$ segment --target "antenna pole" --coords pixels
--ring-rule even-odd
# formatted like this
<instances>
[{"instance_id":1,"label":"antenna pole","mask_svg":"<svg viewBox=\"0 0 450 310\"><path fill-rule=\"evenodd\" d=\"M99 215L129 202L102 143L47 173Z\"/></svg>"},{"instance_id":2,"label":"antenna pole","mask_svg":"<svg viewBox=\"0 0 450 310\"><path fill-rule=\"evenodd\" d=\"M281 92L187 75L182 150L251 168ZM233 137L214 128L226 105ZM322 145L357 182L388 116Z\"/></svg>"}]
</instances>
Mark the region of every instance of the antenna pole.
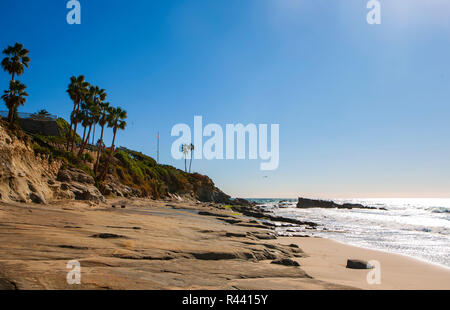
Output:
<instances>
[{"instance_id":1,"label":"antenna pole","mask_svg":"<svg viewBox=\"0 0 450 310\"><path fill-rule=\"evenodd\" d=\"M158 130L157 137L157 162L159 165L159 132Z\"/></svg>"}]
</instances>

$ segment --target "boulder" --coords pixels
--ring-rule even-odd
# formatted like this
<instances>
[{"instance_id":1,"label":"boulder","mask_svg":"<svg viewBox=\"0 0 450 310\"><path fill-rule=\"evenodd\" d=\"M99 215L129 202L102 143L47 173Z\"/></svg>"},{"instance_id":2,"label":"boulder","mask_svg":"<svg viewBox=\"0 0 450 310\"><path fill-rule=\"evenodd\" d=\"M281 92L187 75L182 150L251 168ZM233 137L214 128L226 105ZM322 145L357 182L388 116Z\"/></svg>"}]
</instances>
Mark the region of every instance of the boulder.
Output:
<instances>
[{"instance_id":1,"label":"boulder","mask_svg":"<svg viewBox=\"0 0 450 310\"><path fill-rule=\"evenodd\" d=\"M89 175L85 172L79 169L65 167L67 168L62 169L58 172L57 179L58 181L65 182L76 182L84 184L94 184L95 182L92 176Z\"/></svg>"},{"instance_id":2,"label":"boulder","mask_svg":"<svg viewBox=\"0 0 450 310\"><path fill-rule=\"evenodd\" d=\"M367 262L363 260L355 259L348 259L347 262L346 268L353 269L371 269L374 267L371 265Z\"/></svg>"},{"instance_id":3,"label":"boulder","mask_svg":"<svg viewBox=\"0 0 450 310\"><path fill-rule=\"evenodd\" d=\"M110 178L108 178L101 188L101 192L105 195L107 196L111 195L121 197L129 197L140 196L140 193L136 190L128 186L122 184L118 182L114 181Z\"/></svg>"},{"instance_id":4,"label":"boulder","mask_svg":"<svg viewBox=\"0 0 450 310\"><path fill-rule=\"evenodd\" d=\"M74 198L77 200L86 200L96 202L104 202L106 201L104 197L96 187L92 185L88 185L75 182L67 185L69 186L68 190L74 193Z\"/></svg>"},{"instance_id":5,"label":"boulder","mask_svg":"<svg viewBox=\"0 0 450 310\"><path fill-rule=\"evenodd\" d=\"M57 177L57 181L61 182L59 188L54 186L55 193L58 198L72 199L79 200L85 200L97 203L106 201L104 197L98 189L94 185L94 179L89 175L83 171L75 168L70 168L66 167L59 170Z\"/></svg>"}]
</instances>

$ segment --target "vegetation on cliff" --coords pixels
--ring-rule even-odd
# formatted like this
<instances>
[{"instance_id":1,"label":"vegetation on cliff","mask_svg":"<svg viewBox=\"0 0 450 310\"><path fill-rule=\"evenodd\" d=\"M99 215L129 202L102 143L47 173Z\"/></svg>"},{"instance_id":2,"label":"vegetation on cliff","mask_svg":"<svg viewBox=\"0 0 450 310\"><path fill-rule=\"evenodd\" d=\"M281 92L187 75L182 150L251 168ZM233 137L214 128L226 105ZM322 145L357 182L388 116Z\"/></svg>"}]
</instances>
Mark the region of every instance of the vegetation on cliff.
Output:
<instances>
[{"instance_id":1,"label":"vegetation on cliff","mask_svg":"<svg viewBox=\"0 0 450 310\"><path fill-rule=\"evenodd\" d=\"M119 181L123 184L137 190L140 196L158 198L164 197L170 194L176 194L191 197L203 201L228 202L230 197L217 189L212 181L209 177L196 173L188 173L169 165L163 165L159 164L151 157L139 152L127 149L122 147L116 153L114 157L114 163L110 168L110 173L113 178Z\"/></svg>"}]
</instances>

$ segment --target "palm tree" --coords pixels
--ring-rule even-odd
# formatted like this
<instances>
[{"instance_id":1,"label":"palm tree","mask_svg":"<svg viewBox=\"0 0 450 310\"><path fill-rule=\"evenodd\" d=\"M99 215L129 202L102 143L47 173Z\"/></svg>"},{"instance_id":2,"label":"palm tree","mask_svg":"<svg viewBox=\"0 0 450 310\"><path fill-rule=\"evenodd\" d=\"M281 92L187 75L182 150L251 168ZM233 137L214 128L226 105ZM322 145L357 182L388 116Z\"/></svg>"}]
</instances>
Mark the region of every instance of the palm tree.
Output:
<instances>
[{"instance_id":1,"label":"palm tree","mask_svg":"<svg viewBox=\"0 0 450 310\"><path fill-rule=\"evenodd\" d=\"M110 107L108 102L101 102L100 105L100 116L98 122L101 127L101 134L100 138L97 143L98 150L97 151L97 157L96 162L94 166L94 172L96 172L98 167L99 162L101 153L103 153L105 145L103 141L104 128L108 121L109 115L112 108Z\"/></svg>"},{"instance_id":2,"label":"palm tree","mask_svg":"<svg viewBox=\"0 0 450 310\"><path fill-rule=\"evenodd\" d=\"M98 87L91 87L90 89L85 103L82 104L82 108L83 120L82 124L84 128L83 140L79 151L78 156L82 155L90 138L92 128L98 120L100 116L100 110L98 102L99 98L98 99L99 91ZM85 134L88 127L88 131L87 136Z\"/></svg>"},{"instance_id":3,"label":"palm tree","mask_svg":"<svg viewBox=\"0 0 450 310\"><path fill-rule=\"evenodd\" d=\"M87 127L89 126L89 122L90 122L89 118L89 114L88 110L87 105L86 103L82 103L81 106L81 110L76 119L77 122L81 123L81 124L83 128L83 136L81 142L80 149L81 151L82 146L84 143L86 136Z\"/></svg>"},{"instance_id":4,"label":"palm tree","mask_svg":"<svg viewBox=\"0 0 450 310\"><path fill-rule=\"evenodd\" d=\"M127 124L125 120L127 118L127 114L125 110L123 110L119 107L115 108L111 108L108 120L108 127L113 128L113 137L112 144L110 149L110 153L103 172L102 179L103 181L106 177L106 176L109 166L112 157L115 150L115 140L117 132L118 129L123 130L125 129Z\"/></svg>"},{"instance_id":5,"label":"palm tree","mask_svg":"<svg viewBox=\"0 0 450 310\"><path fill-rule=\"evenodd\" d=\"M43 109L39 110L39 112L38 110L37 115L47 117L45 116L50 116L50 114L47 110Z\"/></svg>"},{"instance_id":6,"label":"palm tree","mask_svg":"<svg viewBox=\"0 0 450 310\"><path fill-rule=\"evenodd\" d=\"M95 138L95 129L96 125L98 122L100 117L100 113L101 109L100 104L106 100L107 95L105 90L101 89L97 86L96 86L92 89L93 95L93 105L94 103L96 113L94 114L93 127L92 144L94 144Z\"/></svg>"},{"instance_id":7,"label":"palm tree","mask_svg":"<svg viewBox=\"0 0 450 310\"><path fill-rule=\"evenodd\" d=\"M85 97L88 89L89 83L85 81L85 77L83 75L77 76L79 77L72 76L70 80L71 81L68 87L67 92L72 100L74 105L73 110L71 114L71 121L69 135L67 142L66 150L70 149L69 148L69 143L71 140L71 151L73 152L75 138L77 129L78 121L78 116L80 108L81 103ZM72 133L72 127L74 125L73 135Z\"/></svg>"},{"instance_id":8,"label":"palm tree","mask_svg":"<svg viewBox=\"0 0 450 310\"><path fill-rule=\"evenodd\" d=\"M192 159L193 157L194 145L192 143L187 147L189 147L190 155L191 155L190 157L189 172L190 174L191 172Z\"/></svg>"},{"instance_id":9,"label":"palm tree","mask_svg":"<svg viewBox=\"0 0 450 310\"><path fill-rule=\"evenodd\" d=\"M9 90L4 91L4 95L1 97L4 101L9 110L8 117L8 121L11 127L14 120L14 113L20 105L24 105L26 101L27 93L25 92L26 86L19 81L10 81L10 85Z\"/></svg>"},{"instance_id":10,"label":"palm tree","mask_svg":"<svg viewBox=\"0 0 450 310\"><path fill-rule=\"evenodd\" d=\"M184 155L185 167L185 172L187 172L187 155L189 152L189 148L190 148L188 144L183 144L181 147L181 151L182 151Z\"/></svg>"},{"instance_id":11,"label":"palm tree","mask_svg":"<svg viewBox=\"0 0 450 310\"><path fill-rule=\"evenodd\" d=\"M4 51L3 49L3 54L7 56L2 60L1 64L4 70L5 71L12 75L11 81L15 81L15 75L19 76L23 74L26 68L24 67L29 68L30 59L28 56L29 51L23 48L23 44L22 44L16 42L14 46L8 46Z\"/></svg>"}]
</instances>

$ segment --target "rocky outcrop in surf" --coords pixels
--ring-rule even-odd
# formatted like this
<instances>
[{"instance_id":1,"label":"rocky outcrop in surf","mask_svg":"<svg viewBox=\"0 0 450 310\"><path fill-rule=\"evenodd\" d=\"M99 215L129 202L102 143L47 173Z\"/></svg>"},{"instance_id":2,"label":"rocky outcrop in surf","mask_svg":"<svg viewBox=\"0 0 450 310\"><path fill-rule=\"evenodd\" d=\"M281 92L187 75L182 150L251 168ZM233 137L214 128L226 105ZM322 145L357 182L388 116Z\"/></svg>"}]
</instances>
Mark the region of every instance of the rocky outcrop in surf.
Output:
<instances>
[{"instance_id":1,"label":"rocky outcrop in surf","mask_svg":"<svg viewBox=\"0 0 450 310\"><path fill-rule=\"evenodd\" d=\"M378 208L366 206L359 204L350 203L338 204L332 201L326 200L309 199L300 197L299 196L297 204L297 208L327 208L348 209L355 209L353 208L362 209L370 209L387 210L384 208Z\"/></svg>"}]
</instances>

